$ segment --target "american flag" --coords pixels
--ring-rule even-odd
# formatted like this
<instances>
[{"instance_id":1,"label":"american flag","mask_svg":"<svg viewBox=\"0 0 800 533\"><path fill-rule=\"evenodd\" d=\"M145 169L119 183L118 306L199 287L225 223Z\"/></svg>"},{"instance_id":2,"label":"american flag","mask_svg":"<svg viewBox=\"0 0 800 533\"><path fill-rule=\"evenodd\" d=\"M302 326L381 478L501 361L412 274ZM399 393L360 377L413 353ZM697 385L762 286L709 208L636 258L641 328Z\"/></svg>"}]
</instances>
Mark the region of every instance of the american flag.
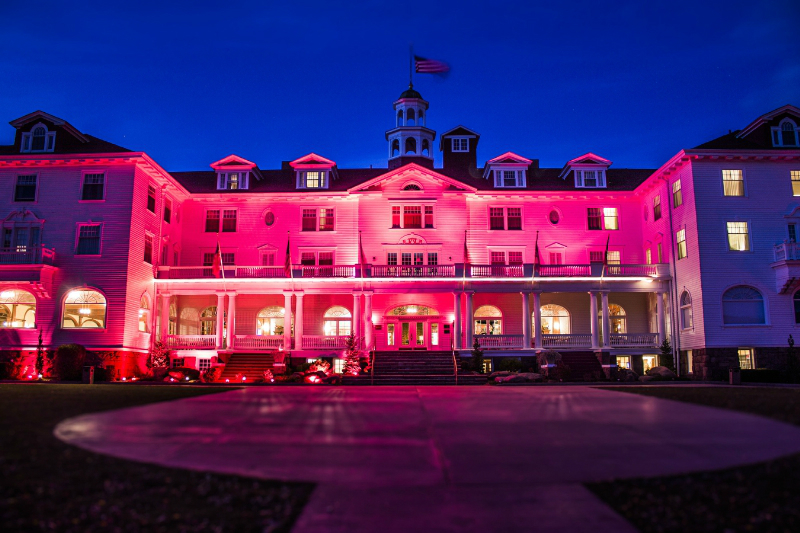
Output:
<instances>
[{"instance_id":1,"label":"american flag","mask_svg":"<svg viewBox=\"0 0 800 533\"><path fill-rule=\"evenodd\" d=\"M285 260L284 265L284 273L285 277L292 277L290 243L290 236L287 231L287 244Z\"/></svg>"},{"instance_id":2,"label":"american flag","mask_svg":"<svg viewBox=\"0 0 800 533\"><path fill-rule=\"evenodd\" d=\"M224 274L222 262L221 251L219 242L218 241L216 248L213 259L212 266L212 274L215 278L219 278L221 274L225 275Z\"/></svg>"},{"instance_id":3,"label":"american flag","mask_svg":"<svg viewBox=\"0 0 800 533\"><path fill-rule=\"evenodd\" d=\"M441 73L445 73L449 71L449 65L441 61L428 59L414 55L415 65L415 71L418 73L430 73L434 74Z\"/></svg>"}]
</instances>

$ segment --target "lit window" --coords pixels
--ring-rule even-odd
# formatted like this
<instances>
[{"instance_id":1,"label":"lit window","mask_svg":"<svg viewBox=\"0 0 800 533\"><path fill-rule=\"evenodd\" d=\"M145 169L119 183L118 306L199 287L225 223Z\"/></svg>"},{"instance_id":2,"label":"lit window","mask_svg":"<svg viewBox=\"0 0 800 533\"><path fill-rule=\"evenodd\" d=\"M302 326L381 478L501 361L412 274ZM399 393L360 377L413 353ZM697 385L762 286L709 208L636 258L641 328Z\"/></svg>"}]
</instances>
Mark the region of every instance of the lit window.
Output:
<instances>
[{"instance_id":1,"label":"lit window","mask_svg":"<svg viewBox=\"0 0 800 533\"><path fill-rule=\"evenodd\" d=\"M673 207L676 208L682 205L682 201L681 180L679 179L672 184L673 202Z\"/></svg>"},{"instance_id":2,"label":"lit window","mask_svg":"<svg viewBox=\"0 0 800 533\"><path fill-rule=\"evenodd\" d=\"M249 172L243 171L237 172L218 172L218 177L217 190L233 190L248 189L249 183Z\"/></svg>"},{"instance_id":3,"label":"lit window","mask_svg":"<svg viewBox=\"0 0 800 533\"><path fill-rule=\"evenodd\" d=\"M105 327L106 315L106 299L100 292L90 289L77 289L69 292L64 302L62 328L84 328L93 329Z\"/></svg>"},{"instance_id":4,"label":"lit window","mask_svg":"<svg viewBox=\"0 0 800 533\"><path fill-rule=\"evenodd\" d=\"M617 208L602 208L603 222L603 229L608 230L619 230L618 219L618 213ZM592 209L590 209L590 223L591 225L591 213ZM598 228L592 228L590 225L590 229L600 229Z\"/></svg>"},{"instance_id":5,"label":"lit window","mask_svg":"<svg viewBox=\"0 0 800 533\"><path fill-rule=\"evenodd\" d=\"M148 333L150 330L149 321L150 313L148 299L144 295L140 301L140 307L138 313L138 330L141 332Z\"/></svg>"},{"instance_id":6,"label":"lit window","mask_svg":"<svg viewBox=\"0 0 800 533\"><path fill-rule=\"evenodd\" d=\"M744 191L743 170L722 170L723 192L724 196L744 196Z\"/></svg>"},{"instance_id":7,"label":"lit window","mask_svg":"<svg viewBox=\"0 0 800 533\"><path fill-rule=\"evenodd\" d=\"M687 249L685 233L685 228L677 231L676 235L677 245L677 259L682 259L687 257Z\"/></svg>"},{"instance_id":8,"label":"lit window","mask_svg":"<svg viewBox=\"0 0 800 533\"><path fill-rule=\"evenodd\" d=\"M661 216L661 200L660 195L656 195L653 199L653 213L654 211L653 217L654 221L660 220Z\"/></svg>"},{"instance_id":9,"label":"lit window","mask_svg":"<svg viewBox=\"0 0 800 533\"><path fill-rule=\"evenodd\" d=\"M156 207L156 190L154 186L148 185L147 209L151 212L155 213Z\"/></svg>"},{"instance_id":10,"label":"lit window","mask_svg":"<svg viewBox=\"0 0 800 533\"><path fill-rule=\"evenodd\" d=\"M496 188L524 188L526 185L526 179L525 170L493 170L494 178L494 183Z\"/></svg>"},{"instance_id":11,"label":"lit window","mask_svg":"<svg viewBox=\"0 0 800 533\"><path fill-rule=\"evenodd\" d=\"M554 304L547 304L540 307L541 325L541 334L568 334L571 332L570 319L570 315L567 309L560 305Z\"/></svg>"},{"instance_id":12,"label":"lit window","mask_svg":"<svg viewBox=\"0 0 800 533\"><path fill-rule=\"evenodd\" d=\"M722 299L723 309L723 323L726 325L755 325L766 324L766 317L763 297L759 291L754 288L747 286L738 286L727 290L723 295Z\"/></svg>"},{"instance_id":13,"label":"lit window","mask_svg":"<svg viewBox=\"0 0 800 533\"><path fill-rule=\"evenodd\" d=\"M622 334L627 333L627 319L625 310L619 305L610 303L608 307L609 312L610 330L611 334ZM602 317L602 311L597 314Z\"/></svg>"},{"instance_id":14,"label":"lit window","mask_svg":"<svg viewBox=\"0 0 800 533\"><path fill-rule=\"evenodd\" d=\"M621 369L626 369L630 370L631 369L630 362L630 356L616 356L616 359L617 367Z\"/></svg>"},{"instance_id":15,"label":"lit window","mask_svg":"<svg viewBox=\"0 0 800 533\"><path fill-rule=\"evenodd\" d=\"M222 228L222 232L236 232L237 228L237 210L224 210L223 213Z\"/></svg>"},{"instance_id":16,"label":"lit window","mask_svg":"<svg viewBox=\"0 0 800 533\"><path fill-rule=\"evenodd\" d=\"M76 255L100 255L101 245L102 224L80 224L78 227L78 231L76 251Z\"/></svg>"},{"instance_id":17,"label":"lit window","mask_svg":"<svg viewBox=\"0 0 800 533\"><path fill-rule=\"evenodd\" d=\"M605 179L605 170L575 170L575 186L578 188L603 188L606 186Z\"/></svg>"},{"instance_id":18,"label":"lit window","mask_svg":"<svg viewBox=\"0 0 800 533\"><path fill-rule=\"evenodd\" d=\"M153 264L152 254L153 256L153 236L145 233L144 242L144 261L149 264Z\"/></svg>"},{"instance_id":19,"label":"lit window","mask_svg":"<svg viewBox=\"0 0 800 533\"><path fill-rule=\"evenodd\" d=\"M753 349L738 349L738 353L739 365L740 369L753 369Z\"/></svg>"},{"instance_id":20,"label":"lit window","mask_svg":"<svg viewBox=\"0 0 800 533\"><path fill-rule=\"evenodd\" d=\"M14 201L21 202L36 201L37 175L22 175L17 177L17 181L15 190Z\"/></svg>"},{"instance_id":21,"label":"lit window","mask_svg":"<svg viewBox=\"0 0 800 533\"><path fill-rule=\"evenodd\" d=\"M216 335L217 307L215 306L210 306L203 310L200 317L200 331L201 335Z\"/></svg>"},{"instance_id":22,"label":"lit window","mask_svg":"<svg viewBox=\"0 0 800 533\"><path fill-rule=\"evenodd\" d=\"M326 171L301 171L300 173L299 186L301 188L327 188L326 177Z\"/></svg>"},{"instance_id":23,"label":"lit window","mask_svg":"<svg viewBox=\"0 0 800 533\"><path fill-rule=\"evenodd\" d=\"M205 232L211 232L215 233L219 232L220 214L220 210L206 210Z\"/></svg>"},{"instance_id":24,"label":"lit window","mask_svg":"<svg viewBox=\"0 0 800 533\"><path fill-rule=\"evenodd\" d=\"M97 200L104 200L104 187L105 175L101 173L84 174L82 193L81 199L90 201Z\"/></svg>"},{"instance_id":25,"label":"lit window","mask_svg":"<svg viewBox=\"0 0 800 533\"><path fill-rule=\"evenodd\" d=\"M645 254L646 264L652 264L652 252L650 248L648 248L645 250Z\"/></svg>"},{"instance_id":26,"label":"lit window","mask_svg":"<svg viewBox=\"0 0 800 533\"><path fill-rule=\"evenodd\" d=\"M280 336L284 335L285 319L285 311L284 307L273 306L267 307L260 310L257 315L256 326L256 335L265 336L269 335Z\"/></svg>"},{"instance_id":27,"label":"lit window","mask_svg":"<svg viewBox=\"0 0 800 533\"><path fill-rule=\"evenodd\" d=\"M0 328L35 328L36 300L34 296L29 292L17 289L11 289L0 292Z\"/></svg>"},{"instance_id":28,"label":"lit window","mask_svg":"<svg viewBox=\"0 0 800 533\"><path fill-rule=\"evenodd\" d=\"M727 228L729 251L750 251L749 241L748 222L727 222Z\"/></svg>"},{"instance_id":29,"label":"lit window","mask_svg":"<svg viewBox=\"0 0 800 533\"><path fill-rule=\"evenodd\" d=\"M323 334L326 336L350 336L352 321L352 316L349 310L341 306L335 306L330 308L324 313Z\"/></svg>"},{"instance_id":30,"label":"lit window","mask_svg":"<svg viewBox=\"0 0 800 533\"><path fill-rule=\"evenodd\" d=\"M469 138L452 138L452 152L469 152Z\"/></svg>"},{"instance_id":31,"label":"lit window","mask_svg":"<svg viewBox=\"0 0 800 533\"><path fill-rule=\"evenodd\" d=\"M498 335L502 334L502 314L496 306L486 305L476 308L474 315L474 334L479 335Z\"/></svg>"},{"instance_id":32,"label":"lit window","mask_svg":"<svg viewBox=\"0 0 800 533\"><path fill-rule=\"evenodd\" d=\"M680 312L682 329L691 329L693 325L692 301L688 291L684 291L681 296L680 301Z\"/></svg>"},{"instance_id":33,"label":"lit window","mask_svg":"<svg viewBox=\"0 0 800 533\"><path fill-rule=\"evenodd\" d=\"M800 170L794 170L790 172L791 180L793 196L800 196Z\"/></svg>"}]
</instances>

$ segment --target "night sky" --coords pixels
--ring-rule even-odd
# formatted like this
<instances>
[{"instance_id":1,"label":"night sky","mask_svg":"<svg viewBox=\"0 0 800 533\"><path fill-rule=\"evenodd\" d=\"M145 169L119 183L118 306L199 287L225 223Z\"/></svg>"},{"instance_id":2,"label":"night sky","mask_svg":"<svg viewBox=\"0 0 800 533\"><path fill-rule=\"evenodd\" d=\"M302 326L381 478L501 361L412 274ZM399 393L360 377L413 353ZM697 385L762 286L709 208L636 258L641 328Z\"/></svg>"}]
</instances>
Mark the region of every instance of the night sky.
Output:
<instances>
[{"instance_id":1,"label":"night sky","mask_svg":"<svg viewBox=\"0 0 800 533\"><path fill-rule=\"evenodd\" d=\"M427 126L441 133L461 124L481 134L478 163L510 150L541 161L542 166L558 167L589 150L613 161L615 167L657 168L675 153L744 126L760 115L788 103L800 106L800 1L624 2L614 9L595 7L593 2L396 2L295 2L265 7L273 2L207 2L191 2L191 7L170 7L171 2L65 2L19 2L0 0L0 120L6 122L38 109L70 121L77 129L130 149L145 151L167 170L199 170L232 153L254 161L262 168L272 168L313 151L337 162L340 167L386 166L387 148L383 133L395 125L391 104L408 85L409 44L419 55L448 62L452 70L447 79L415 74L414 86L430 104ZM0 125L0 145L13 142L13 127Z\"/></svg>"}]
</instances>

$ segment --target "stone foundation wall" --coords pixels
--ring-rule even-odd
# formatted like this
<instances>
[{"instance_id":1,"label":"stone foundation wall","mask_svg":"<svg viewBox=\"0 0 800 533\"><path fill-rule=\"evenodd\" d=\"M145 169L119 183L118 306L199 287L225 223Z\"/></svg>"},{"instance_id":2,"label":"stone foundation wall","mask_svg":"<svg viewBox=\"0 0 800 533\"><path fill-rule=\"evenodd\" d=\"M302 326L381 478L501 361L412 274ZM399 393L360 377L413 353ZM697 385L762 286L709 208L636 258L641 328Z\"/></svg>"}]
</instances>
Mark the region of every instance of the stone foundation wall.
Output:
<instances>
[{"instance_id":1,"label":"stone foundation wall","mask_svg":"<svg viewBox=\"0 0 800 533\"><path fill-rule=\"evenodd\" d=\"M703 348L693 350L693 370L695 379L710 380L720 380L724 381L728 379L728 372L730 368L739 368L738 347L727 347L725 348ZM765 368L777 370L786 370L788 358L788 347L759 347L754 349L755 364L757 368Z\"/></svg>"}]
</instances>

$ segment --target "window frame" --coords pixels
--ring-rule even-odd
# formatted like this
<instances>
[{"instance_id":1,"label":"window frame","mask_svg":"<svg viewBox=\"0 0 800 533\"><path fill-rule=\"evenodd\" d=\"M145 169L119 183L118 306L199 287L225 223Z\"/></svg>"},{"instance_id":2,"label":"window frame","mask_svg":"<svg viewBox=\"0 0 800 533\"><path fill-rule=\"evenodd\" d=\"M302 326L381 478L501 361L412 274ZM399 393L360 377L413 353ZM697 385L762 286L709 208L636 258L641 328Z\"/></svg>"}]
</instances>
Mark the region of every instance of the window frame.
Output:
<instances>
[{"instance_id":1,"label":"window frame","mask_svg":"<svg viewBox=\"0 0 800 533\"><path fill-rule=\"evenodd\" d=\"M206 208L205 211L204 225L204 229L203 233L219 233L221 228L222 214L223 209L219 208ZM209 220L214 220L209 218L209 212L217 212L216 223L216 229L209 229Z\"/></svg>"},{"instance_id":2,"label":"window frame","mask_svg":"<svg viewBox=\"0 0 800 533\"><path fill-rule=\"evenodd\" d=\"M53 153L55 150L55 145L56 131L52 131L42 122L38 122L27 132L22 132L20 143L20 153ZM32 147L33 135L33 131L40 127L43 127L45 131L44 140L44 147L40 150L34 150Z\"/></svg>"},{"instance_id":3,"label":"window frame","mask_svg":"<svg viewBox=\"0 0 800 533\"><path fill-rule=\"evenodd\" d=\"M680 207L683 204L681 179L679 178L673 182L671 187L672 191L673 209Z\"/></svg>"},{"instance_id":4,"label":"window frame","mask_svg":"<svg viewBox=\"0 0 800 533\"><path fill-rule=\"evenodd\" d=\"M686 227L682 227L676 231L676 260L680 260L688 257L688 250L686 240Z\"/></svg>"},{"instance_id":5,"label":"window frame","mask_svg":"<svg viewBox=\"0 0 800 533\"><path fill-rule=\"evenodd\" d=\"M487 206L488 224L488 231L524 231L524 205L503 205L495 206L489 205ZM492 216L492 209L499 209L502 213L502 228L496 228L492 227L492 220L500 218L497 216ZM509 217L509 209L519 209L519 227L511 228L509 222L510 220L518 218L516 217Z\"/></svg>"},{"instance_id":6,"label":"window frame","mask_svg":"<svg viewBox=\"0 0 800 533\"><path fill-rule=\"evenodd\" d=\"M104 223L100 222L77 222L76 226L74 250L73 256L90 257L98 257L102 256L103 240L103 227ZM98 252L94 254L79 253L80 243L80 234L81 228L88 227L95 227L95 226L99 228L98 243Z\"/></svg>"},{"instance_id":7,"label":"window frame","mask_svg":"<svg viewBox=\"0 0 800 533\"><path fill-rule=\"evenodd\" d=\"M89 170L82 170L81 177L79 195L79 203L97 203L106 201L108 188L108 171L106 170L95 171ZM102 198L96 199L84 199L84 195L86 183L86 177L89 175L103 175L103 190Z\"/></svg>"},{"instance_id":8,"label":"window frame","mask_svg":"<svg viewBox=\"0 0 800 533\"><path fill-rule=\"evenodd\" d=\"M148 187L147 202L146 206L147 210L156 215L157 207L157 189L155 185L151 183L148 183ZM150 207L152 203L152 208Z\"/></svg>"},{"instance_id":9,"label":"window frame","mask_svg":"<svg viewBox=\"0 0 800 533\"><path fill-rule=\"evenodd\" d=\"M511 189L522 189L526 188L527 178L527 167L516 164L507 166L502 166L497 164L490 167L489 177L490 175L493 182L494 188ZM506 173L513 173L514 185L507 184L506 180L507 178Z\"/></svg>"},{"instance_id":10,"label":"window frame","mask_svg":"<svg viewBox=\"0 0 800 533\"><path fill-rule=\"evenodd\" d=\"M465 153L470 151L470 137L458 137L451 137L451 151L454 153Z\"/></svg>"},{"instance_id":11,"label":"window frame","mask_svg":"<svg viewBox=\"0 0 800 533\"><path fill-rule=\"evenodd\" d=\"M17 203L38 203L39 181L39 172L31 172L29 173L15 174L16 178L12 192L12 202ZM19 182L19 178L30 177L32 176L35 178L33 199L17 199L17 191L20 186Z\"/></svg>"},{"instance_id":12,"label":"window frame","mask_svg":"<svg viewBox=\"0 0 800 533\"><path fill-rule=\"evenodd\" d=\"M173 204L172 199L165 195L163 195L163 201L162 218L163 222L167 224L171 224L172 216L172 208Z\"/></svg>"},{"instance_id":13,"label":"window frame","mask_svg":"<svg viewBox=\"0 0 800 533\"><path fill-rule=\"evenodd\" d=\"M752 285L742 284L737 284L728 287L723 290L720 296L721 325L724 327L757 327L768 326L770 325L769 310L769 303L764 291ZM761 297L761 304L764 320L762 323L725 323L725 295L732 290L741 287L751 289L757 292ZM758 300L739 300L742 301L760 301ZM737 301L735 300L729 299L728 301Z\"/></svg>"},{"instance_id":14,"label":"window frame","mask_svg":"<svg viewBox=\"0 0 800 533\"><path fill-rule=\"evenodd\" d=\"M413 230L432 229L436 229L436 216L435 201L408 201L404 202L390 202L389 229L409 229ZM420 226L406 226L406 208L419 208ZM430 218L431 225L426 225Z\"/></svg>"},{"instance_id":15,"label":"window frame","mask_svg":"<svg viewBox=\"0 0 800 533\"><path fill-rule=\"evenodd\" d=\"M662 215L661 195L659 193L653 197L653 222L657 221L661 219Z\"/></svg>"},{"instance_id":16,"label":"window frame","mask_svg":"<svg viewBox=\"0 0 800 533\"><path fill-rule=\"evenodd\" d=\"M296 170L296 188L299 189L309 190L328 189L330 181L330 169L327 168L323 169L309 169L300 169ZM320 173L320 182L319 186L313 187L308 186L308 173Z\"/></svg>"},{"instance_id":17,"label":"window frame","mask_svg":"<svg viewBox=\"0 0 800 533\"><path fill-rule=\"evenodd\" d=\"M684 289L680 296L679 303L680 328L685 331L694 329L693 314L693 307L691 295L688 290ZM688 314L689 324L686 324L686 318ZM688 300L688 303L684 303L684 300Z\"/></svg>"},{"instance_id":18,"label":"window frame","mask_svg":"<svg viewBox=\"0 0 800 533\"><path fill-rule=\"evenodd\" d=\"M747 186L747 182L744 168L724 168L720 170L722 192L722 196L728 198L740 198L748 196ZM741 183L741 194L726 194L725 187L726 182L731 183ZM725 177L726 172L740 172L741 180L726 180Z\"/></svg>"},{"instance_id":19,"label":"window frame","mask_svg":"<svg viewBox=\"0 0 800 533\"><path fill-rule=\"evenodd\" d=\"M301 233L307 233L318 232L331 233L336 231L336 207L322 206L320 207L301 207L300 211L301 219L300 229ZM311 219L311 217L305 217L306 212L310 212L314 211L314 229L306 229L304 226L304 219ZM322 222L330 218L332 222L329 229L323 229ZM324 218L321 213L324 209L326 211L326 215ZM330 216L326 216L328 211L330 211Z\"/></svg>"},{"instance_id":20,"label":"window frame","mask_svg":"<svg viewBox=\"0 0 800 533\"><path fill-rule=\"evenodd\" d=\"M725 220L726 238L727 253L753 253L753 248L752 228L750 220L743 221L739 220ZM731 247L731 235L746 235L746 240L747 248L743 250L735 249ZM747 230L746 233L730 233L730 229L729 224L745 224Z\"/></svg>"},{"instance_id":21,"label":"window frame","mask_svg":"<svg viewBox=\"0 0 800 533\"><path fill-rule=\"evenodd\" d=\"M620 211L619 207L595 207L587 206L586 231L620 231ZM590 213L590 210L599 210L599 217L600 227L591 227L590 221L594 218ZM610 218L616 219L616 228L609 228L606 220ZM611 209L615 210L615 216L606 215L606 211Z\"/></svg>"},{"instance_id":22,"label":"window frame","mask_svg":"<svg viewBox=\"0 0 800 533\"><path fill-rule=\"evenodd\" d=\"M796 170L790 170L790 182L792 189L792 196L800 196L800 169Z\"/></svg>"},{"instance_id":23,"label":"window frame","mask_svg":"<svg viewBox=\"0 0 800 533\"><path fill-rule=\"evenodd\" d=\"M220 215L220 233L236 233L239 231L238 218L238 208L226 209L222 207ZM226 229L225 225L226 220L233 220L233 229ZM232 213L235 215L232 217L225 217L228 213Z\"/></svg>"},{"instance_id":24,"label":"window frame","mask_svg":"<svg viewBox=\"0 0 800 533\"><path fill-rule=\"evenodd\" d=\"M575 188L598 189L603 189L607 188L607 181L606 168L576 168L573 170L574 174L574 178ZM586 179L591 179L596 180L594 185L586 185ZM587 173L591 173L592 175L587 176Z\"/></svg>"},{"instance_id":25,"label":"window frame","mask_svg":"<svg viewBox=\"0 0 800 533\"><path fill-rule=\"evenodd\" d=\"M217 170L217 190L249 190L249 178L250 172L247 170ZM235 182L231 180L231 175L236 175L237 177L235 181L237 186L235 188L231 188L231 184Z\"/></svg>"},{"instance_id":26,"label":"window frame","mask_svg":"<svg viewBox=\"0 0 800 533\"><path fill-rule=\"evenodd\" d=\"M154 261L155 261L154 248L155 236L150 232L146 231L144 235L144 247L143 262L151 266L155 264ZM148 256L148 239L149 241L149 259Z\"/></svg>"},{"instance_id":27,"label":"window frame","mask_svg":"<svg viewBox=\"0 0 800 533\"><path fill-rule=\"evenodd\" d=\"M102 291L96 287L90 286L85 286L81 287L76 287L66 290L60 302L60 312L59 329L103 332L108 329L108 311L109 307L108 296ZM74 327L65 326L66 310L67 300L70 297L71 293L76 291L93 292L98 293L104 299L104 310L102 327L89 328L76 326ZM77 304L69 304L73 305Z\"/></svg>"},{"instance_id":28,"label":"window frame","mask_svg":"<svg viewBox=\"0 0 800 533\"><path fill-rule=\"evenodd\" d=\"M794 121L787 117L786 117L776 126L771 127L771 138L773 147L780 147L795 148L800 147L800 133L797 125ZM786 122L792 125L794 130L794 144L783 144L783 126Z\"/></svg>"}]
</instances>

